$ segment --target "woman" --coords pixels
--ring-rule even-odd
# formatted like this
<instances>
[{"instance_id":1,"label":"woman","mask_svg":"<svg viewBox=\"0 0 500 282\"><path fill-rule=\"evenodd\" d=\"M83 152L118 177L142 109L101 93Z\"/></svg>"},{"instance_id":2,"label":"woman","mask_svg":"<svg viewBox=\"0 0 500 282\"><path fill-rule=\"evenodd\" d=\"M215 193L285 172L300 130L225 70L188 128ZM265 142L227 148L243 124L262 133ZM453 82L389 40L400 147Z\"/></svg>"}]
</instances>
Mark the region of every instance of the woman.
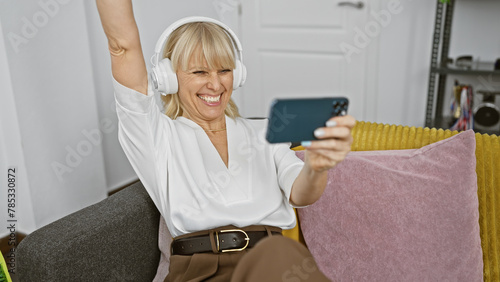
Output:
<instances>
[{"instance_id":1,"label":"woman","mask_svg":"<svg viewBox=\"0 0 500 282\"><path fill-rule=\"evenodd\" d=\"M170 272L165 281L230 281L271 281L298 278L314 281L328 281L317 268L309 253L302 245L281 236L271 236L280 233L282 228L291 228L296 224L293 208L313 204L321 195L327 183L327 171L344 159L352 144L351 130L356 121L350 116L332 118L326 123L330 126L317 129L316 135L320 140L302 144L307 146L304 162L300 161L286 144L271 145L262 140L267 121L254 121L241 118L231 98L237 60L230 37L220 25L203 22L186 23L171 33L167 41L164 56L170 59L178 86L174 88L176 92L165 97L166 115L160 112L152 94L153 82L148 83L148 77L130 0L96 0L104 30L108 39L119 121L119 140L133 167L164 218L173 237ZM307 271L296 268L301 264Z\"/></svg>"}]
</instances>

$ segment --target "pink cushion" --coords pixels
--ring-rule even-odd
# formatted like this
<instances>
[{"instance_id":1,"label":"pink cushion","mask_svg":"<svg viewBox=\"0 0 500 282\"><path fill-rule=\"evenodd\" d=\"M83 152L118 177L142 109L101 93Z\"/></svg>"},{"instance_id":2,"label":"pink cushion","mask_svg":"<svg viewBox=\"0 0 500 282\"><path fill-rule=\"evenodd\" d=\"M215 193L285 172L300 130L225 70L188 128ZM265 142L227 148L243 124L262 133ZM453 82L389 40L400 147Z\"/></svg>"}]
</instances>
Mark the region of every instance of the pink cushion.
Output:
<instances>
[{"instance_id":1,"label":"pink cushion","mask_svg":"<svg viewBox=\"0 0 500 282\"><path fill-rule=\"evenodd\" d=\"M475 165L475 134L471 131L466 131L442 141L414 150L351 152L345 160L329 172L328 185L322 197L315 204L299 210L299 217L304 238L320 269L333 281L482 281L483 267L478 221L479 217ZM298 152L299 157L303 157L303 152Z\"/></svg>"},{"instance_id":2,"label":"pink cushion","mask_svg":"<svg viewBox=\"0 0 500 282\"><path fill-rule=\"evenodd\" d=\"M165 279L169 272L170 254L170 245L172 241L172 237L169 231L164 218L160 215L159 230L159 248L161 253L160 260L155 278L154 277L153 282L161 282Z\"/></svg>"}]
</instances>

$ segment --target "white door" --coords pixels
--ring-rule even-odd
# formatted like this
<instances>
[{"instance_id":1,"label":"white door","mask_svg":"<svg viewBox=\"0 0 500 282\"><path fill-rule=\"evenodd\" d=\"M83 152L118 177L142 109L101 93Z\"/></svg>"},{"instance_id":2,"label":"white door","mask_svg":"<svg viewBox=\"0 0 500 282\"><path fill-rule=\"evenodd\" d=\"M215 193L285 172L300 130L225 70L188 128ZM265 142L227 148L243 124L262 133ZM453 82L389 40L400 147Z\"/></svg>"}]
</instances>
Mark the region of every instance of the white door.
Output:
<instances>
[{"instance_id":1,"label":"white door","mask_svg":"<svg viewBox=\"0 0 500 282\"><path fill-rule=\"evenodd\" d=\"M369 17L367 0L348 2L337 0L243 0L241 12L241 33L244 61L248 71L247 81L242 90L244 95L237 98L243 117L267 117L270 103L273 98L282 98L344 96L350 99L349 113L359 120L365 120L372 115L366 106L374 99L372 91L367 96L367 71L370 67L367 51L375 46L376 36L367 36L364 31Z\"/></svg>"}]
</instances>

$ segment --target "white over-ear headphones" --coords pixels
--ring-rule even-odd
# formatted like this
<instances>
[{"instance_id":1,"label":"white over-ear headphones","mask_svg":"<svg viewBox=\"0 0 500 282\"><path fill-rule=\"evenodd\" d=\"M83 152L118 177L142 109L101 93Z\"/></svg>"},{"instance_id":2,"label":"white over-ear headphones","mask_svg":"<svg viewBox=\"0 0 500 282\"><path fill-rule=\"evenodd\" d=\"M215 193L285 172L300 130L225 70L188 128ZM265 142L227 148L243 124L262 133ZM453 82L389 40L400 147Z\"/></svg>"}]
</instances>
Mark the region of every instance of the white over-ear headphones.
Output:
<instances>
[{"instance_id":1,"label":"white over-ear headphones","mask_svg":"<svg viewBox=\"0 0 500 282\"><path fill-rule=\"evenodd\" d=\"M233 31L226 25L219 21L206 17L188 17L176 21L165 30L160 37L155 47L155 52L151 60L153 65L151 73L151 80L153 84L153 88L163 95L178 93L178 82L176 74L172 67L171 61L167 58L162 59L166 46L166 42L173 31L185 24L196 22L206 22L216 24L224 29L231 39L237 56L235 59L235 68L233 71L233 90L243 85L246 79L246 68L243 64L241 44Z\"/></svg>"}]
</instances>

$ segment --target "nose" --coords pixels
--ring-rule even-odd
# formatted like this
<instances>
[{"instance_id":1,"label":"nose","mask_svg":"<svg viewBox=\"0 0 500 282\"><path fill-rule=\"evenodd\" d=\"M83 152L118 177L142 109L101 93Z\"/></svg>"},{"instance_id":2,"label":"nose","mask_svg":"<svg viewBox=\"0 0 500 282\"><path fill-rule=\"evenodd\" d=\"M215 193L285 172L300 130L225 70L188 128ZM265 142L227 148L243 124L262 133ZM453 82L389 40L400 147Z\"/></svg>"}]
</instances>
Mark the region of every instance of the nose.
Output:
<instances>
[{"instance_id":1,"label":"nose","mask_svg":"<svg viewBox=\"0 0 500 282\"><path fill-rule=\"evenodd\" d=\"M210 72L209 79L207 85L208 88L212 90L217 91L221 88L222 85L221 80L217 71L213 72Z\"/></svg>"}]
</instances>

